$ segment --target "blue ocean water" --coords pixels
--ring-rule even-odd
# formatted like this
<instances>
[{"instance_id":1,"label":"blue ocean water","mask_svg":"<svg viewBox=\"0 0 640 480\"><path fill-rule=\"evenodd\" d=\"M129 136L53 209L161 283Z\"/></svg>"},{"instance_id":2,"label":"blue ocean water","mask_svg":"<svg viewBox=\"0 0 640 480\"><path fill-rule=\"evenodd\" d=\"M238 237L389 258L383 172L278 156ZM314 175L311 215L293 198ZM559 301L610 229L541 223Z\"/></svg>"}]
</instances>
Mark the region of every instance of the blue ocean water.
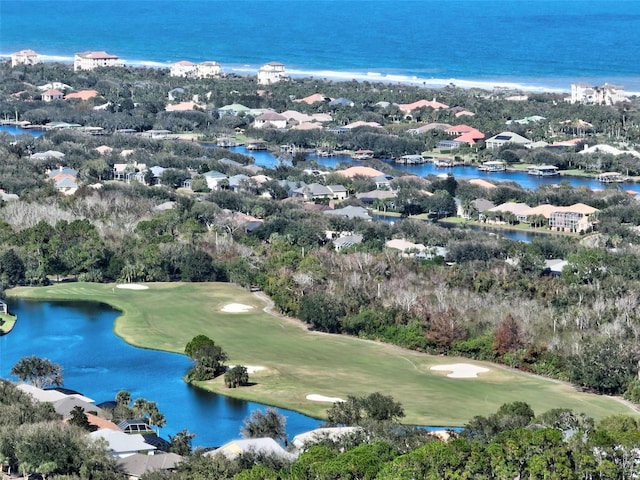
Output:
<instances>
[{"instance_id":1,"label":"blue ocean water","mask_svg":"<svg viewBox=\"0 0 640 480\"><path fill-rule=\"evenodd\" d=\"M254 74L259 66L269 61L282 61L291 75L327 78L383 80L438 86L453 83L460 86L521 86L541 90L569 90L571 82L610 83L624 85L627 91L640 91L640 69L636 60L640 25L640 2L628 0L238 0L58 0L1 0L0 5L0 54L5 55L28 47L52 59L70 61L75 51L104 50L117 55L128 63L161 66L185 59L193 61L217 60L227 73Z\"/></svg>"}]
</instances>

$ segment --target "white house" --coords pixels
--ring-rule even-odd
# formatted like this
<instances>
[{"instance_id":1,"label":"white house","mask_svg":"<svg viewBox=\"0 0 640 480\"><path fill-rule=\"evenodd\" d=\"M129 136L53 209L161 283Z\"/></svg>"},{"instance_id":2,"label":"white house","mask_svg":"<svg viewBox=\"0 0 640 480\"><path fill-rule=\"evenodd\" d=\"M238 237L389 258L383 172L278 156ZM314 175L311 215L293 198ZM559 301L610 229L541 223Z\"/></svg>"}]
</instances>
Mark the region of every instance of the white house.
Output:
<instances>
[{"instance_id":1,"label":"white house","mask_svg":"<svg viewBox=\"0 0 640 480\"><path fill-rule=\"evenodd\" d=\"M589 105L613 105L618 102L627 101L624 92L624 86L611 85L606 83L601 86L593 86L583 83L575 83L571 85L571 97L567 99L571 104L579 103Z\"/></svg>"},{"instance_id":2,"label":"white house","mask_svg":"<svg viewBox=\"0 0 640 480\"><path fill-rule=\"evenodd\" d=\"M286 128L287 124L287 119L286 117L275 112L265 112L255 118L254 123L254 128L273 128L282 129Z\"/></svg>"},{"instance_id":3,"label":"white house","mask_svg":"<svg viewBox=\"0 0 640 480\"><path fill-rule=\"evenodd\" d=\"M119 57L115 55L111 55L104 51L88 51L74 54L74 71L83 70L89 71L101 67L111 67L119 65Z\"/></svg>"},{"instance_id":4,"label":"white house","mask_svg":"<svg viewBox=\"0 0 640 480\"><path fill-rule=\"evenodd\" d=\"M285 68L284 64L277 62L271 62L266 64L259 69L257 74L257 78L258 84L265 85L269 85L281 81L285 76Z\"/></svg>"},{"instance_id":5,"label":"white house","mask_svg":"<svg viewBox=\"0 0 640 480\"><path fill-rule=\"evenodd\" d=\"M222 71L220 64L214 61L207 61L197 64L197 78L215 78L219 77Z\"/></svg>"},{"instance_id":6,"label":"white house","mask_svg":"<svg viewBox=\"0 0 640 480\"><path fill-rule=\"evenodd\" d=\"M186 60L182 60L175 63L171 65L170 70L170 76L175 77L192 77L196 76L197 69L197 65L194 63Z\"/></svg>"},{"instance_id":7,"label":"white house","mask_svg":"<svg viewBox=\"0 0 640 480\"><path fill-rule=\"evenodd\" d=\"M34 65L42 62L41 61L40 57L34 50L23 50L11 54L11 66L14 67L21 65Z\"/></svg>"}]
</instances>

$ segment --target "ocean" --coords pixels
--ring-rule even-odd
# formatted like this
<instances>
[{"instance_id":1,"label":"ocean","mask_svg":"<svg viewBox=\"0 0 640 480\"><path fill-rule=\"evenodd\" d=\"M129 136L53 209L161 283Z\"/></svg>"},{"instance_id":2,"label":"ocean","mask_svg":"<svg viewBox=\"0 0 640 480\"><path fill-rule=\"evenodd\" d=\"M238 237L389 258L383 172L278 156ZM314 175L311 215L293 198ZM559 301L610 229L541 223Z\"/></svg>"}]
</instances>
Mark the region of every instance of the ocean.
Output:
<instances>
[{"instance_id":1,"label":"ocean","mask_svg":"<svg viewBox=\"0 0 640 480\"><path fill-rule=\"evenodd\" d=\"M627 92L640 92L640 67L637 62L640 25L640 2L633 0L235 0L0 0L0 54L5 56L22 49L33 49L50 60L71 62L75 52L100 49L119 56L126 64L165 67L178 60L218 60L225 72L250 75L269 60L282 62L291 76L393 82L437 87L446 85L520 88L532 91L568 91L573 82L622 84Z\"/></svg>"}]
</instances>

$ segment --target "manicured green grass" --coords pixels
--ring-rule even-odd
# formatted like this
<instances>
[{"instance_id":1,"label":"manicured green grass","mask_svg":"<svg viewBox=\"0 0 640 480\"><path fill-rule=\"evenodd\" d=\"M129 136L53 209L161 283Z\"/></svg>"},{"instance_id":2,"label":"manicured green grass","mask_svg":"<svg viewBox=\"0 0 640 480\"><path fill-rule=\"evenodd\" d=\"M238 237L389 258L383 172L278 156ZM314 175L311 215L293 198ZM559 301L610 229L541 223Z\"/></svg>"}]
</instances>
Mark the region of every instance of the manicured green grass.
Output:
<instances>
[{"instance_id":1,"label":"manicured green grass","mask_svg":"<svg viewBox=\"0 0 640 480\"><path fill-rule=\"evenodd\" d=\"M493 364L423 354L355 338L310 332L298 322L264 313L265 303L255 295L233 285L220 283L195 284L179 283L148 284L149 290L126 290L103 284L76 283L36 288L21 287L6 292L11 296L48 300L93 300L110 304L124 312L116 322L115 331L128 342L141 347L181 352L188 341L198 334L208 335L228 352L231 364L266 367L265 371L250 375L253 386L230 390L225 388L220 378L206 383L205 387L224 394L299 411L312 416L322 417L330 404L307 401L305 395L314 394L344 398L348 395L363 395L376 391L392 396L405 406L407 423L431 425L461 425L474 415L492 413L504 402L527 401L537 413L558 407L568 407L596 418L619 413L633 414L632 410L615 399L579 392L569 385L509 370ZM445 373L429 371L431 366L460 362L486 366L490 371L474 379L450 379ZM247 313L224 313L220 310L232 302L254 307Z\"/></svg>"},{"instance_id":2,"label":"manicured green grass","mask_svg":"<svg viewBox=\"0 0 640 480\"><path fill-rule=\"evenodd\" d=\"M13 315L9 314L0 314L0 320L2 320L2 324L0 326L0 336L9 333L13 328L17 319L17 317Z\"/></svg>"}]
</instances>

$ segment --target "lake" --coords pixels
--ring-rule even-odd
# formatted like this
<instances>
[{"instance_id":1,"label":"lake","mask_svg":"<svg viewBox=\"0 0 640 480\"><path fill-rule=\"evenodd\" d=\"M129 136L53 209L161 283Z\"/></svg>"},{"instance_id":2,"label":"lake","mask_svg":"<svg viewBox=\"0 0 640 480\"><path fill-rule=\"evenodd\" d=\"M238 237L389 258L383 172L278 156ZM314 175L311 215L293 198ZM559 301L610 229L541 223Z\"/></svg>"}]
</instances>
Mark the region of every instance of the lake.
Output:
<instances>
[{"instance_id":1,"label":"lake","mask_svg":"<svg viewBox=\"0 0 640 480\"><path fill-rule=\"evenodd\" d=\"M190 365L188 358L182 355L138 348L129 345L113 333L113 326L119 312L106 305L93 302L40 302L9 298L9 308L19 319L11 334L0 337L0 376L9 378L11 369L20 358L32 355L46 358L63 366L64 385L88 396L98 403L114 399L119 390L130 390L133 399L140 397L157 402L159 410L166 416L167 424L160 432L165 439L185 428L196 435L193 446L218 446L239 437L243 420L255 409L265 409L263 405L214 394L190 386L182 380ZM286 418L289 437L318 427L321 421L290 411L278 409Z\"/></svg>"}]
</instances>

